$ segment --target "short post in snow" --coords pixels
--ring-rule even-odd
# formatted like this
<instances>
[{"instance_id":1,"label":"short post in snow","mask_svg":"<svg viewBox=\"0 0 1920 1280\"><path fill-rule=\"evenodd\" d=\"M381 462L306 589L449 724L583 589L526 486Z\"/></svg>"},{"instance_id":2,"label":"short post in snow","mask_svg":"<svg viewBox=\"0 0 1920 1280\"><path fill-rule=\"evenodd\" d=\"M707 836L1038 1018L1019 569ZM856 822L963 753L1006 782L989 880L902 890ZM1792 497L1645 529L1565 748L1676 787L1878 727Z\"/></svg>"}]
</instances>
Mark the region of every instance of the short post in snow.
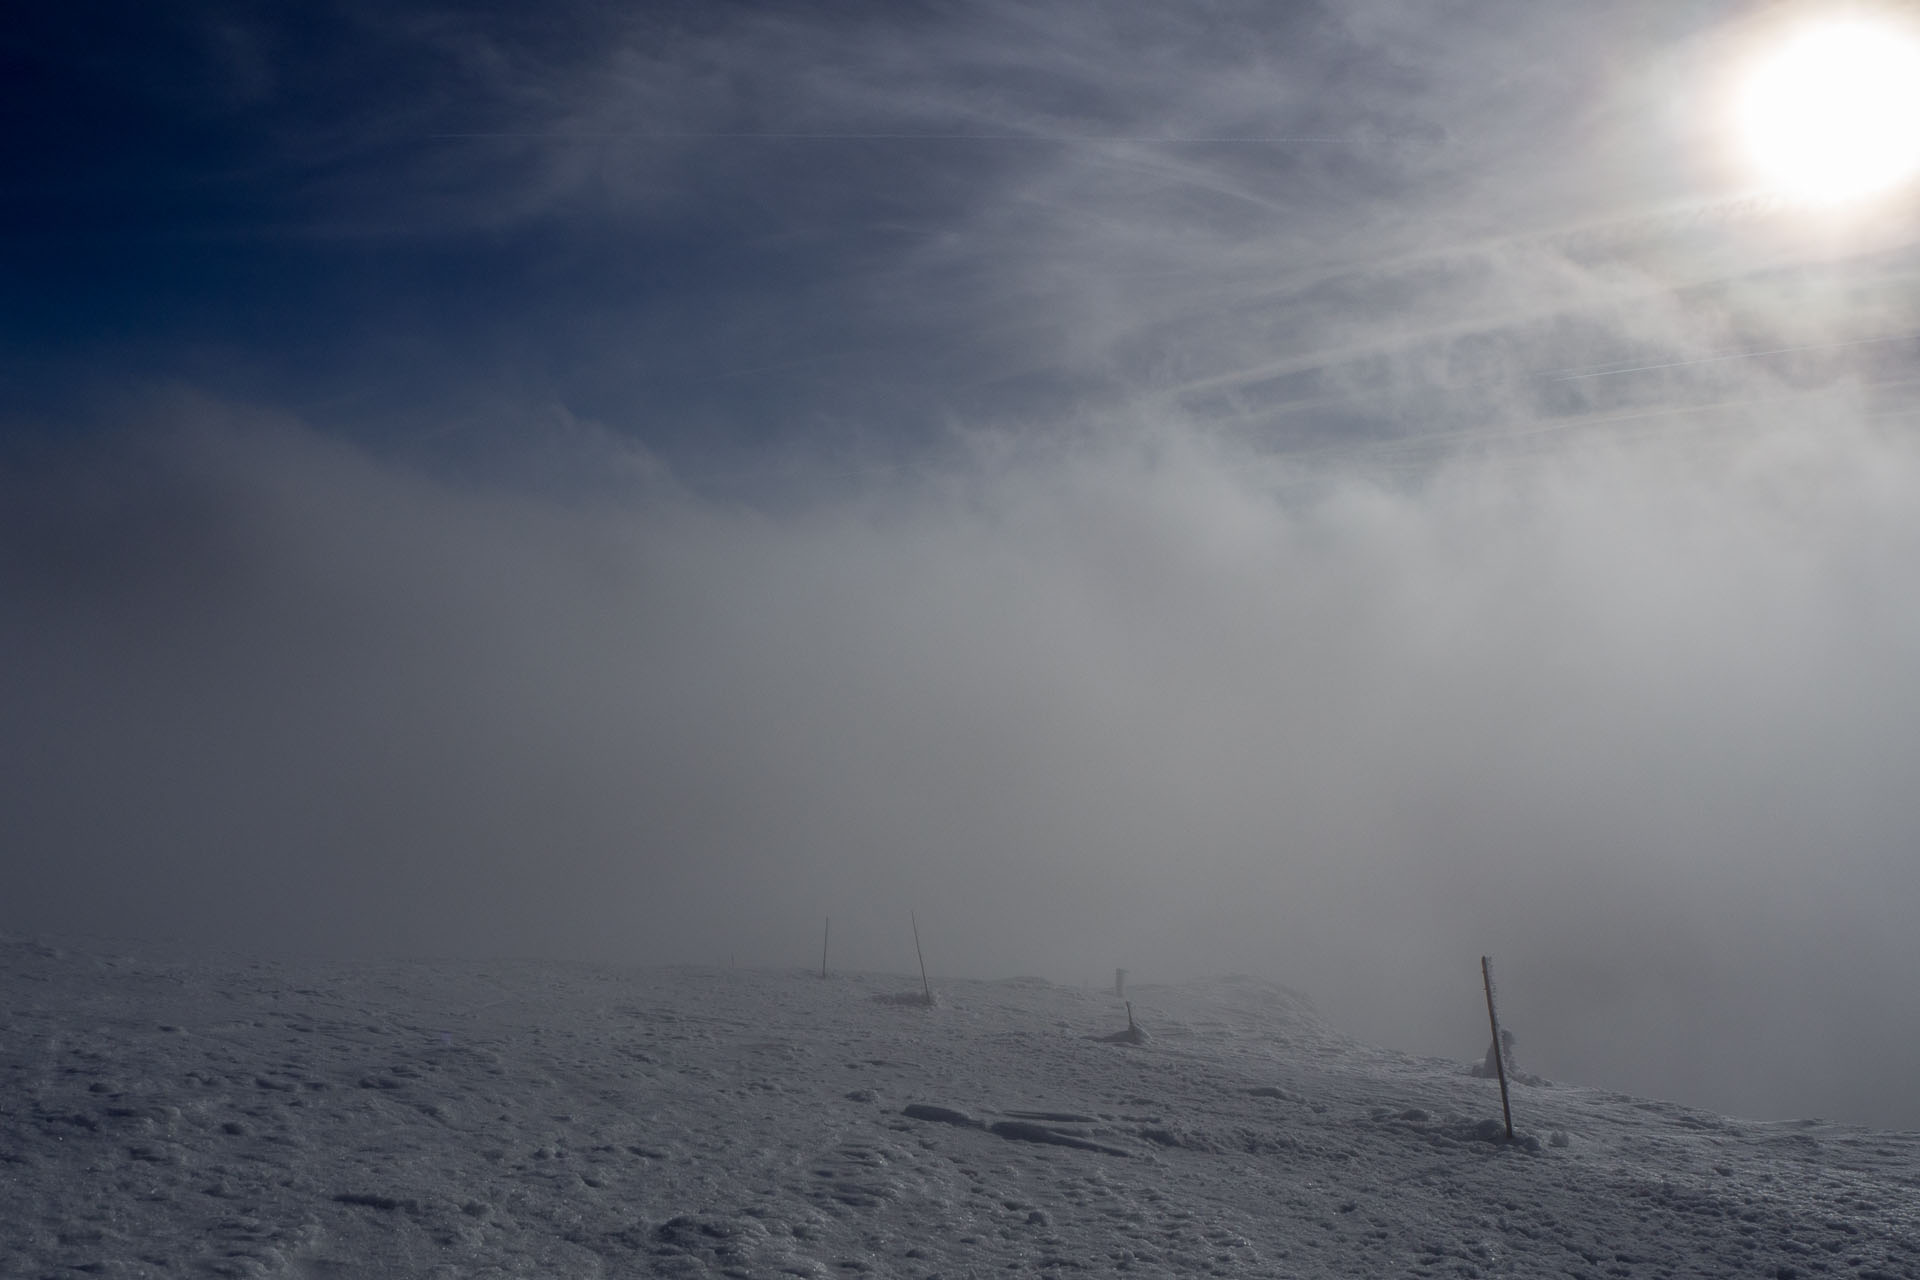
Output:
<instances>
[{"instance_id":1,"label":"short post in snow","mask_svg":"<svg viewBox=\"0 0 1920 1280\"><path fill-rule=\"evenodd\" d=\"M825 919L823 931L822 955L820 977L824 980L827 976L827 966L828 940L830 936L830 916Z\"/></svg>"},{"instance_id":2,"label":"short post in snow","mask_svg":"<svg viewBox=\"0 0 1920 1280\"><path fill-rule=\"evenodd\" d=\"M1483 977L1492 1036L1493 1051L1500 1088L1506 1137L1510 1143L1514 1138L1507 1080L1505 1072L1501 1041L1501 1031L1497 1017L1489 957L1483 955L1482 960Z\"/></svg>"}]
</instances>

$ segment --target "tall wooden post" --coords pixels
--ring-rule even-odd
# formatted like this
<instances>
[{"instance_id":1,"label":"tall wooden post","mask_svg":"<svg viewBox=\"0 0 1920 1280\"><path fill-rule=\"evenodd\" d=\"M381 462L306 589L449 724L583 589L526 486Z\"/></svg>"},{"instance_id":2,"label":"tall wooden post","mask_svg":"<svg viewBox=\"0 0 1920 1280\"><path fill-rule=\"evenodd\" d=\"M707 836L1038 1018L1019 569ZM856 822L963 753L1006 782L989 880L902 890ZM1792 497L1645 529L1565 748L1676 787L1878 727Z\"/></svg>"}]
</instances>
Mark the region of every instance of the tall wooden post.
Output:
<instances>
[{"instance_id":1,"label":"tall wooden post","mask_svg":"<svg viewBox=\"0 0 1920 1280\"><path fill-rule=\"evenodd\" d=\"M925 967L923 954L917 930L917 918L910 910L910 920L912 924L917 956L918 957L923 980L923 991L925 1002L930 1007L933 1003Z\"/></svg>"},{"instance_id":2,"label":"tall wooden post","mask_svg":"<svg viewBox=\"0 0 1920 1280\"><path fill-rule=\"evenodd\" d=\"M1504 1068L1504 1058L1501 1041L1501 1032L1496 1013L1489 957L1482 955L1483 979L1491 1029L1496 1071L1498 1075L1507 1140L1512 1141L1514 1137L1509 1098L1508 1086Z\"/></svg>"},{"instance_id":3,"label":"tall wooden post","mask_svg":"<svg viewBox=\"0 0 1920 1280\"><path fill-rule=\"evenodd\" d=\"M827 963L828 941L830 934L830 916L826 918L823 934L821 969L820 975L822 979L827 978Z\"/></svg>"}]
</instances>

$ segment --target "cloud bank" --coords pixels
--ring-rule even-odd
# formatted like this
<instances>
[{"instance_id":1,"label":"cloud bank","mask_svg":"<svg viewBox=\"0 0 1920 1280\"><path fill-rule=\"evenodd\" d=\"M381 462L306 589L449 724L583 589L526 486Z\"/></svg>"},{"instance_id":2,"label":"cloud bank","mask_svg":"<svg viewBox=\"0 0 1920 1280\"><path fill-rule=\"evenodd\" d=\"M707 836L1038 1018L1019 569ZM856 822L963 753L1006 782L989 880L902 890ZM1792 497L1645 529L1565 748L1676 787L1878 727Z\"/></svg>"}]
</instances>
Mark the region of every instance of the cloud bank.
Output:
<instances>
[{"instance_id":1,"label":"cloud bank","mask_svg":"<svg viewBox=\"0 0 1920 1280\"><path fill-rule=\"evenodd\" d=\"M938 973L1104 981L1122 963L1141 980L1242 969L1296 982L1357 1033L1418 1050L1478 1056L1477 956L1495 954L1528 1065L1544 1073L1763 1114L1812 1112L1912 1125L1916 955L1920 610L1906 584L1920 541L1920 448L1899 424L1873 423L1829 396L1826 417L1751 417L1735 430L1453 460L1389 481L1275 461L1184 425L1142 419L1033 441L976 434L960 462L775 510L698 497L656 467L617 491L583 494L456 478L248 412L189 400L154 406L137 431L70 451L11 456L0 527L0 799L10 851L0 876L9 927L198 937L225 946L806 965L829 913L842 965L905 969L912 908ZM617 443L577 439L583 470L605 471Z\"/></svg>"}]
</instances>

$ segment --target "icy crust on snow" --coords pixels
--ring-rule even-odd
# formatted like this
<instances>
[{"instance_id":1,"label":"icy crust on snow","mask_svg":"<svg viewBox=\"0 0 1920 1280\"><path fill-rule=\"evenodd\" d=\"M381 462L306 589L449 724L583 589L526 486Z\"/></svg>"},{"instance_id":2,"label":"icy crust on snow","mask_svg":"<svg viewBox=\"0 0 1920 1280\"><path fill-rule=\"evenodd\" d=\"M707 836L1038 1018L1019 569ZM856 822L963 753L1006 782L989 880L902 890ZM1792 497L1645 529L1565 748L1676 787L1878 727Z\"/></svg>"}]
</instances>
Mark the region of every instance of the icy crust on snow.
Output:
<instances>
[{"instance_id":1,"label":"icy crust on snow","mask_svg":"<svg viewBox=\"0 0 1920 1280\"><path fill-rule=\"evenodd\" d=\"M340 965L186 961L0 938L0 1275L37 1276L552 1277L971 1276L1010 1272L1246 1276L1914 1276L1920 1272L1920 1145L1914 1136L1817 1123L1759 1124L1577 1087L1516 1086L1517 1145L1502 1141L1497 1086L1454 1063L1378 1051L1335 1034L1295 992L1244 978L1129 991L1146 1041L1103 1042L1126 1018L1112 995L1030 981L940 983L935 1005L875 1001L918 986L902 977L695 969L633 971L537 963Z\"/></svg>"}]
</instances>

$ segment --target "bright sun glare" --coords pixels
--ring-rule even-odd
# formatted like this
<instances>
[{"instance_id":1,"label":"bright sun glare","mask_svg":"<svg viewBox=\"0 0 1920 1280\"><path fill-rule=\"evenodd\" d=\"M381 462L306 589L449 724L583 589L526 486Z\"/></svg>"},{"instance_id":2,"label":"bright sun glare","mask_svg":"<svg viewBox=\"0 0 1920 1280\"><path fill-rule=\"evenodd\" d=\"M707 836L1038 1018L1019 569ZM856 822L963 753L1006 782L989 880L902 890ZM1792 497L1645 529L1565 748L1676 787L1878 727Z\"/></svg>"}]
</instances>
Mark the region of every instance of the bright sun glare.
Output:
<instances>
[{"instance_id":1,"label":"bright sun glare","mask_svg":"<svg viewBox=\"0 0 1920 1280\"><path fill-rule=\"evenodd\" d=\"M1920 41L1893 24L1864 18L1831 19L1801 27L1760 60L1746 79L1738 102L1739 122L1747 152L1765 180L1786 195L1828 205L1870 195L1900 184L1920 170Z\"/></svg>"}]
</instances>

